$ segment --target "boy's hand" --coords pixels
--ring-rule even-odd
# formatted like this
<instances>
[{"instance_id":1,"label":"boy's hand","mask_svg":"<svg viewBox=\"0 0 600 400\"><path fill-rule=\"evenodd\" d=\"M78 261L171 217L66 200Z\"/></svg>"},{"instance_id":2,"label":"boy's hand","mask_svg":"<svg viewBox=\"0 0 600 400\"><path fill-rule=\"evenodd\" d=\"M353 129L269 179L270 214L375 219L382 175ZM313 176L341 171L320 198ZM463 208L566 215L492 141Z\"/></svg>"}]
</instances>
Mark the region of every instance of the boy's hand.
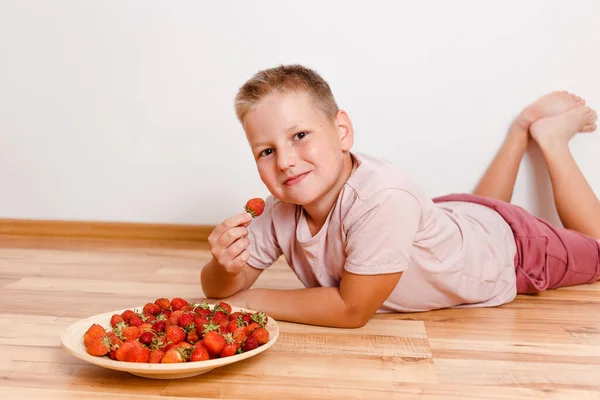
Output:
<instances>
[{"instance_id":1,"label":"boy's hand","mask_svg":"<svg viewBox=\"0 0 600 400\"><path fill-rule=\"evenodd\" d=\"M244 212L229 218L217 226L209 236L208 240L212 256L221 267L229 273L234 274L240 273L249 258L250 254L247 248L249 244L247 227L250 223L252 219L251 214Z\"/></svg>"}]
</instances>

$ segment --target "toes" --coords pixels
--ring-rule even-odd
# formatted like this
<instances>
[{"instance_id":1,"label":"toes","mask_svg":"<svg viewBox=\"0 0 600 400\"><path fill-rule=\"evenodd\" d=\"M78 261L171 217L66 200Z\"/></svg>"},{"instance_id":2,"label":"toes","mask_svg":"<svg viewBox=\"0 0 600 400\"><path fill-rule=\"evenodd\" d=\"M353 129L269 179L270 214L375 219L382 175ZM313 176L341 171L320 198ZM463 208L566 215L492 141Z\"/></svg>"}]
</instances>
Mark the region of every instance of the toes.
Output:
<instances>
[{"instance_id":1,"label":"toes","mask_svg":"<svg viewBox=\"0 0 600 400\"><path fill-rule=\"evenodd\" d=\"M585 100L575 94L571 93L568 93L569 96L575 101L578 106L580 105L584 105L585 104Z\"/></svg>"},{"instance_id":2,"label":"toes","mask_svg":"<svg viewBox=\"0 0 600 400\"><path fill-rule=\"evenodd\" d=\"M592 132L596 130L597 128L596 124L590 124L586 125L581 128L581 132Z\"/></svg>"},{"instance_id":3,"label":"toes","mask_svg":"<svg viewBox=\"0 0 600 400\"><path fill-rule=\"evenodd\" d=\"M585 107L584 115L587 121L589 121L589 123L592 123L596 121L597 119L597 115L596 111L588 107Z\"/></svg>"}]
</instances>

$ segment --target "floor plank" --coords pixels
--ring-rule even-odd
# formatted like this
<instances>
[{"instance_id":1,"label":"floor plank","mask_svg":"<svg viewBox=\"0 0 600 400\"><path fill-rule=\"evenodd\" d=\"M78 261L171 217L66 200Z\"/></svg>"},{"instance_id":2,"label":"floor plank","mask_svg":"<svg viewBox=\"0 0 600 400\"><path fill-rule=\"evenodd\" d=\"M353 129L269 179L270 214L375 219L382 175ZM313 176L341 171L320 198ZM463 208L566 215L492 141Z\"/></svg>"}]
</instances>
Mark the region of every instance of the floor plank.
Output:
<instances>
[{"instance_id":1,"label":"floor plank","mask_svg":"<svg viewBox=\"0 0 600 400\"><path fill-rule=\"evenodd\" d=\"M105 312L142 305L159 297L202 298L198 271L211 256L205 243L96 240L0 236L0 397L10 399L130 399L143 397L149 399L203 398L246 399L279 398L424 399L597 399L600 394L600 283L552 291L533 296L520 296L512 303L496 308L452 309L424 313L378 314L363 328L352 330L317 327L281 322L279 340L268 351L244 361L217 369L205 375L174 381L144 379L122 372L107 370L76 359L61 348L60 336L66 327L82 318ZM257 287L298 288L301 284L282 259L258 278Z\"/></svg>"}]
</instances>

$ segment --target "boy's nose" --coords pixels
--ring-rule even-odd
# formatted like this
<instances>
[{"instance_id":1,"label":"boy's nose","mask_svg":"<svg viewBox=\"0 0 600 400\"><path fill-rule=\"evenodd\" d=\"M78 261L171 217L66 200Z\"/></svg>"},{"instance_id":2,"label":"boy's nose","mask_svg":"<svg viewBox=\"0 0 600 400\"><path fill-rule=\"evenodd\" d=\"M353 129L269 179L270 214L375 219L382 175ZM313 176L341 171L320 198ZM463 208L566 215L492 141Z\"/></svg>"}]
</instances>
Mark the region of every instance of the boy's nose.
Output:
<instances>
[{"instance_id":1,"label":"boy's nose","mask_svg":"<svg viewBox=\"0 0 600 400\"><path fill-rule=\"evenodd\" d=\"M278 166L280 170L284 171L296 165L296 156L294 152L292 151L279 151L277 160Z\"/></svg>"}]
</instances>

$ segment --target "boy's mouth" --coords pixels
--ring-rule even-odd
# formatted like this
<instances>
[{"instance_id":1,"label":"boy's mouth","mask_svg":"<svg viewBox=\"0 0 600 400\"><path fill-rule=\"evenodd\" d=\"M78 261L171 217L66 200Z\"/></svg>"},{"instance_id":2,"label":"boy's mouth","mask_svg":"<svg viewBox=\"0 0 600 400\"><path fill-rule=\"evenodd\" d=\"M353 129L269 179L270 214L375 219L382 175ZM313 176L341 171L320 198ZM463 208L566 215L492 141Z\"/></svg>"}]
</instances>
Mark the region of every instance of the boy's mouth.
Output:
<instances>
[{"instance_id":1,"label":"boy's mouth","mask_svg":"<svg viewBox=\"0 0 600 400\"><path fill-rule=\"evenodd\" d=\"M307 176L309 172L305 172L305 173L300 174L289 178L284 181L283 185L288 186L292 186L300 182Z\"/></svg>"}]
</instances>

